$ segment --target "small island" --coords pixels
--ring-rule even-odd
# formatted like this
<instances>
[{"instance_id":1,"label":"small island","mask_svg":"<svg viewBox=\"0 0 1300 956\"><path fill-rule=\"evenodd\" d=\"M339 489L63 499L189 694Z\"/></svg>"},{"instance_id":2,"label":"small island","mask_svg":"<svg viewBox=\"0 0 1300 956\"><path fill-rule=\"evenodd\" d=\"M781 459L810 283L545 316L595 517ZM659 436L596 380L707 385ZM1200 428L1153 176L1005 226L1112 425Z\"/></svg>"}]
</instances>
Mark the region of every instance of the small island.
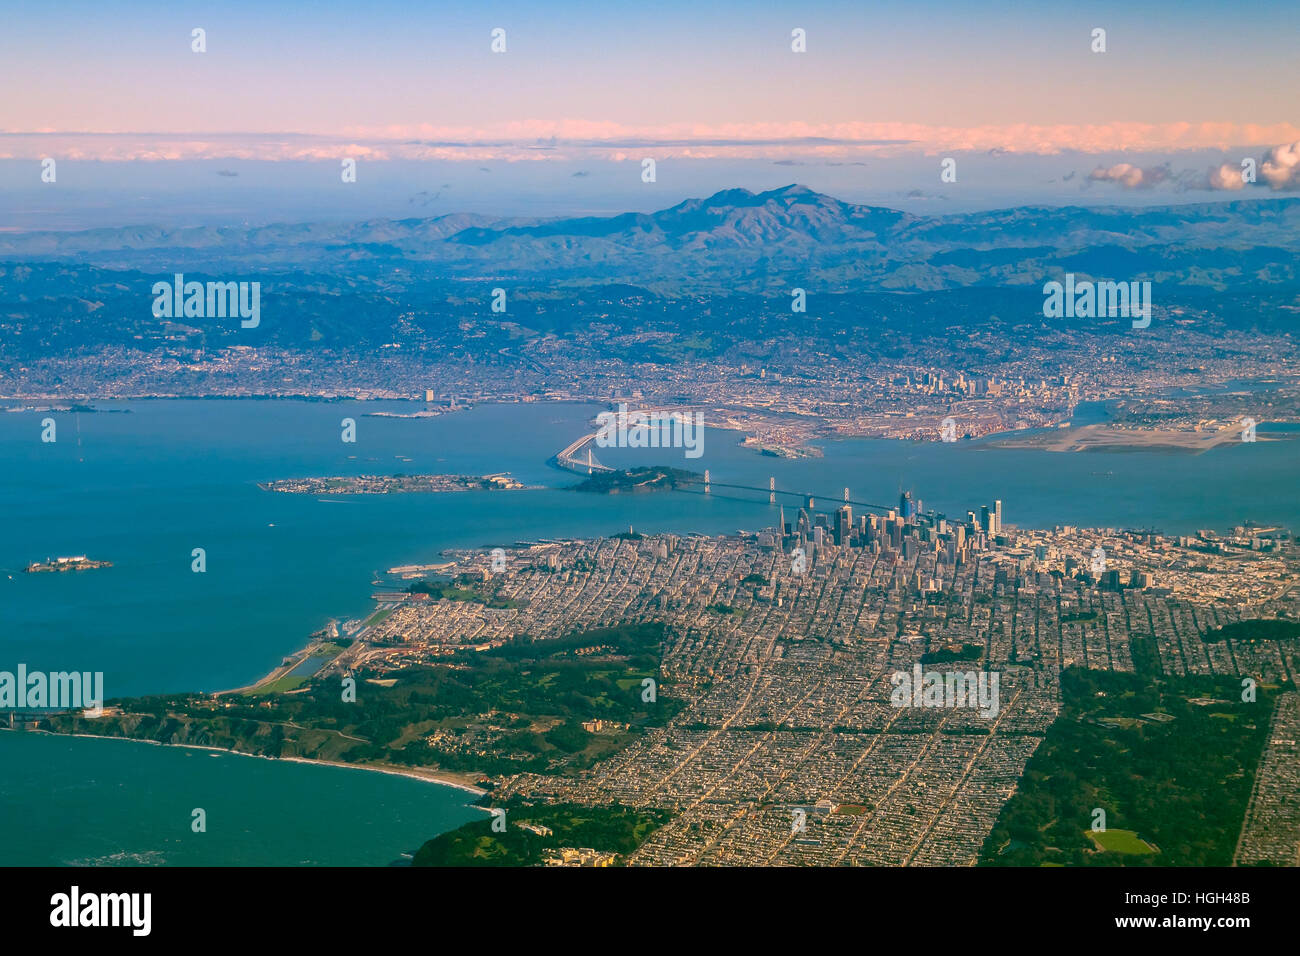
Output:
<instances>
[{"instance_id":1,"label":"small island","mask_svg":"<svg viewBox=\"0 0 1300 956\"><path fill-rule=\"evenodd\" d=\"M671 490L701 482L702 476L689 471L661 466L650 466L626 470L612 471L593 475L572 488L577 491L603 494L640 493L664 490Z\"/></svg>"},{"instance_id":2,"label":"small island","mask_svg":"<svg viewBox=\"0 0 1300 956\"><path fill-rule=\"evenodd\" d=\"M25 573L61 572L86 570L112 567L112 562L104 560L92 560L83 555L75 556L48 558L43 562L34 562L25 567Z\"/></svg>"},{"instance_id":3,"label":"small island","mask_svg":"<svg viewBox=\"0 0 1300 956\"><path fill-rule=\"evenodd\" d=\"M475 490L517 490L527 488L524 484L503 473L483 476L447 475L369 475L288 479L259 483L258 487L267 491L296 494L379 494L402 493L433 493Z\"/></svg>"}]
</instances>

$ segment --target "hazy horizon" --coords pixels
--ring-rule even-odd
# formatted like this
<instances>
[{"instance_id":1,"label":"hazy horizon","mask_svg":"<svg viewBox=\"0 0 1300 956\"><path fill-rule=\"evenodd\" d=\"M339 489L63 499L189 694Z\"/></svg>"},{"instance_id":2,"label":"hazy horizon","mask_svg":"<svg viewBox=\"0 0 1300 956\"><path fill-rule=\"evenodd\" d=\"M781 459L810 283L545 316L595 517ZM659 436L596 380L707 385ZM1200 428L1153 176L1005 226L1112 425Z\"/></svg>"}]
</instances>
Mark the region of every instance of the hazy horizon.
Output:
<instances>
[{"instance_id":1,"label":"hazy horizon","mask_svg":"<svg viewBox=\"0 0 1300 956\"><path fill-rule=\"evenodd\" d=\"M44 4L11 3L0 53L0 219L8 231L155 224L168 226L431 216L463 211L495 216L569 216L655 210L738 185L758 192L796 181L843 200L930 215L1038 204L1159 204L1290 193L1300 189L1300 125L1291 91L1300 87L1294 44L1300 7L1268 2L1247 12L1226 3L1066 4L1027 13L1012 5L815 3L788 9L672 2L641 9L570 1L540 9L513 2L471 9L380 0L358 21L343 2L318 3L309 14L236 2L223 8L136 0L105 10L88 3L68 4L76 16L50 17ZM355 182L343 183L338 169L345 158L357 161ZM657 163L655 181L642 182L641 163ZM1259 167L1253 182L1240 176L1247 158ZM954 179L939 177L944 160L955 163ZM46 179L44 162L57 163L57 178Z\"/></svg>"},{"instance_id":2,"label":"hazy horizon","mask_svg":"<svg viewBox=\"0 0 1300 956\"><path fill-rule=\"evenodd\" d=\"M504 218L556 218L654 212L735 187L759 193L796 183L846 202L895 209L922 216L941 216L1029 206L1141 207L1287 198L1297 193L1257 189L1244 193L1185 188L1131 190L1093 181L1070 157L958 158L964 179L955 185L918 175L918 164L899 159L835 165L710 161L660 163L657 183L643 185L634 169L605 164L551 163L544 167L503 165L494 170L408 162L359 164L357 183L339 189L337 165L325 162L184 161L153 164L60 163L58 186L42 188L31 163L0 160L0 232L68 231L129 226L215 226L423 218L462 213ZM1008 163L1022 172L1011 184L1000 181ZM923 166L937 171L940 163L934 159Z\"/></svg>"}]
</instances>

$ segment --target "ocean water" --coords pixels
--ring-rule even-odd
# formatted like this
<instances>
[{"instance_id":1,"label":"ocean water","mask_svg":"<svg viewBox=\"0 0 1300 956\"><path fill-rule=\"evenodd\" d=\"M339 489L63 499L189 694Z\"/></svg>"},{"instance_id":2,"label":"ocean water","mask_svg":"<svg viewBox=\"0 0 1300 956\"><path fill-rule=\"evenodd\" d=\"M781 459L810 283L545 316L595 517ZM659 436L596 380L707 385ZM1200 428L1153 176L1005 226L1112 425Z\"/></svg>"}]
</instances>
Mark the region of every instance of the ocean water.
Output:
<instances>
[{"instance_id":1,"label":"ocean water","mask_svg":"<svg viewBox=\"0 0 1300 956\"><path fill-rule=\"evenodd\" d=\"M374 418L366 412L414 410L406 403L161 400L97 404L98 413L0 413L0 669L103 671L106 696L239 687L261 677L329 620L363 617L384 568L435 561L444 548L506 546L516 541L612 534L623 530L715 533L774 526L778 515L765 493L722 488L735 483L814 495L819 507L833 508L848 486L854 500L890 505L905 488L930 507L958 517L1000 497L1008 525L1146 527L1177 533L1254 521L1300 527L1294 480L1300 472L1300 441L1232 443L1200 456L1147 452L1065 454L981 445L852 440L825 443L825 457L791 460L765 457L739 446L736 433L708 429L702 458L686 459L682 450L595 449L600 461L618 467L656 462L711 473L714 491L592 497L568 490L580 477L548 466L547 459L589 429L596 405L489 405L431 419ZM62 845L52 833L66 829L94 850L71 858L178 862L168 854L200 853L207 862L235 862L219 840L164 845L129 809L101 819L90 768L123 768L119 787L145 803L163 801L199 768L220 767L249 800L279 807L300 770L330 775L330 787L369 794L312 853L272 841L273 862L356 862L371 846L388 806L371 788L429 804L425 838L461 822L446 806L464 807L463 792L384 775L179 751L176 757L145 745L0 735L0 847ZM266 493L256 482L305 475L504 472L536 487L526 491L384 496L313 496ZM113 561L110 569L64 574L21 574L28 562L69 553ZM399 840L366 859L381 864L411 846ZM41 419L56 419L57 442L41 442ZM357 443L341 442L343 418L356 420ZM192 549L205 549L207 572L191 571ZM12 862L50 862L39 851ZM800 501L791 494L778 499L791 511Z\"/></svg>"},{"instance_id":2,"label":"ocean water","mask_svg":"<svg viewBox=\"0 0 1300 956\"><path fill-rule=\"evenodd\" d=\"M468 792L407 777L347 768L314 765L123 740L102 740L0 731L0 866L127 865L153 866L296 865L384 866L412 853L430 837L482 816L484 811L467 806ZM205 832L193 832L194 810L204 811Z\"/></svg>"}]
</instances>

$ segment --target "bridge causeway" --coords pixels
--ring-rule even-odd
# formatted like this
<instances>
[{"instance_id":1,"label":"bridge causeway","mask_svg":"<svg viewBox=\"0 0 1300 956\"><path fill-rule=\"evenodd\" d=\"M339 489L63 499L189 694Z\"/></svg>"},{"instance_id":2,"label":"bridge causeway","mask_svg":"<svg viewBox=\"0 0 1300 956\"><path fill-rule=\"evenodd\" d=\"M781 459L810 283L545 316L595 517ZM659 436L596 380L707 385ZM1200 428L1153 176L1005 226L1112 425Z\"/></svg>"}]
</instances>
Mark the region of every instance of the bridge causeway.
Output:
<instances>
[{"instance_id":1,"label":"bridge causeway","mask_svg":"<svg viewBox=\"0 0 1300 956\"><path fill-rule=\"evenodd\" d=\"M601 463L595 458L592 448L599 433L592 433L581 437L556 454L553 460L559 467L582 474L612 473L617 470ZM737 483L711 481L709 473L706 469L703 485L705 494L709 493L712 487L768 493L770 503L775 503L777 495L793 496L801 501L814 501L819 497L834 501L831 496L820 495L798 491L777 489L774 476L770 477L768 487L753 486ZM837 503L885 513L892 509L888 506L851 499L849 489L845 487L843 497Z\"/></svg>"}]
</instances>

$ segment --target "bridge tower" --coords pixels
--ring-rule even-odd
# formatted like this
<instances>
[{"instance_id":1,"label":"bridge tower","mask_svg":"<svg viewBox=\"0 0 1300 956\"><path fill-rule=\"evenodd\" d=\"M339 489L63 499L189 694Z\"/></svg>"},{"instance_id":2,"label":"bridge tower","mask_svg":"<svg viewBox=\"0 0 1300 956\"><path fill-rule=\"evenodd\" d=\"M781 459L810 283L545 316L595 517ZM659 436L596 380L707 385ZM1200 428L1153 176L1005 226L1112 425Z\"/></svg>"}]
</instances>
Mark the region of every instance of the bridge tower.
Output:
<instances>
[{"instance_id":1,"label":"bridge tower","mask_svg":"<svg viewBox=\"0 0 1300 956\"><path fill-rule=\"evenodd\" d=\"M710 491L710 472L707 468L704 474L704 493L709 495Z\"/></svg>"},{"instance_id":2,"label":"bridge tower","mask_svg":"<svg viewBox=\"0 0 1300 956\"><path fill-rule=\"evenodd\" d=\"M769 503L771 504L775 503L775 481L774 476L769 478Z\"/></svg>"},{"instance_id":3,"label":"bridge tower","mask_svg":"<svg viewBox=\"0 0 1300 956\"><path fill-rule=\"evenodd\" d=\"M846 486L843 491L843 499L846 505L850 502L850 489Z\"/></svg>"},{"instance_id":4,"label":"bridge tower","mask_svg":"<svg viewBox=\"0 0 1300 956\"><path fill-rule=\"evenodd\" d=\"M587 461L588 475L593 474L593 454L590 446L588 443L587 450Z\"/></svg>"}]
</instances>

